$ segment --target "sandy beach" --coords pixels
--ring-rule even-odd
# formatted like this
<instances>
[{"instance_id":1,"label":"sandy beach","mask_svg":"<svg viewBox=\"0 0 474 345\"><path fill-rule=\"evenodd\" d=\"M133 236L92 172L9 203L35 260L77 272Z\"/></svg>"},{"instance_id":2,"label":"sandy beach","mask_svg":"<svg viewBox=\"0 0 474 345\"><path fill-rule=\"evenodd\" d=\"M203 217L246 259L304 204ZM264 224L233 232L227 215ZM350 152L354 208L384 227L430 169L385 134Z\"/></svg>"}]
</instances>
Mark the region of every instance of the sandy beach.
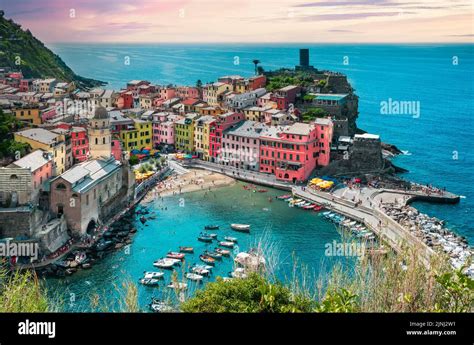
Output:
<instances>
[{"instance_id":1,"label":"sandy beach","mask_svg":"<svg viewBox=\"0 0 474 345\"><path fill-rule=\"evenodd\" d=\"M181 175L175 174L157 184L154 188L149 191L143 200L143 202L147 203L157 198L173 195L177 195L196 191L205 190L210 191L221 187L233 185L237 180L222 174L198 169L188 169L190 172Z\"/></svg>"}]
</instances>

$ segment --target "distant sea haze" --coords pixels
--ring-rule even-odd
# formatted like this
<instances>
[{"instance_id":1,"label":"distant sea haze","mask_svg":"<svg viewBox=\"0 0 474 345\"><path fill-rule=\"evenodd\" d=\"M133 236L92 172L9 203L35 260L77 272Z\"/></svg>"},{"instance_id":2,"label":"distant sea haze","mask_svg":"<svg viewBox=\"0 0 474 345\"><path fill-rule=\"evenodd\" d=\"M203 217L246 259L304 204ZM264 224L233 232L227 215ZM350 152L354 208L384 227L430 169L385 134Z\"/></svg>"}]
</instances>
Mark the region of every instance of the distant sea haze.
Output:
<instances>
[{"instance_id":1,"label":"distant sea haze","mask_svg":"<svg viewBox=\"0 0 474 345\"><path fill-rule=\"evenodd\" d=\"M473 110L474 106L474 44L377 45L299 44L264 45L260 44L76 44L62 43L50 46L77 74L109 82L108 88L120 89L124 87L127 81L134 79L145 79L158 84L195 85L198 79L205 83L216 80L220 76L234 74L249 76L254 73L253 59L259 59L264 70L270 70L298 65L298 48L310 48L310 63L316 67L346 73L360 99L358 126L371 133L380 134L383 141L396 145L407 154L395 159L395 164L410 170L403 178L445 188L464 197L458 205L443 205L415 204L421 211L448 221L448 226L474 243L474 229L472 218L474 207L474 154L471 147L474 142ZM406 111L400 111L402 105ZM384 104L391 105L384 109Z\"/></svg>"}]
</instances>

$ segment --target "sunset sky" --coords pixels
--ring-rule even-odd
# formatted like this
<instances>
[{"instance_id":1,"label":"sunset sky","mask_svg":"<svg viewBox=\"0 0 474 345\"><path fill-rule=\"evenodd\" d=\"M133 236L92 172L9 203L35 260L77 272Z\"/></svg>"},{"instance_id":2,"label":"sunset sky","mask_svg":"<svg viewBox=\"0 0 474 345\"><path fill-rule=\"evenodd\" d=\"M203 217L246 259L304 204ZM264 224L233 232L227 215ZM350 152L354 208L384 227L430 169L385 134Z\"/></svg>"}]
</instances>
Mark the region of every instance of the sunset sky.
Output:
<instances>
[{"instance_id":1,"label":"sunset sky","mask_svg":"<svg viewBox=\"0 0 474 345\"><path fill-rule=\"evenodd\" d=\"M110 0L0 0L1 7L5 12L5 16L30 29L35 36L46 43L63 42L316 42L472 42L474 21L472 0L303 0Z\"/></svg>"}]
</instances>

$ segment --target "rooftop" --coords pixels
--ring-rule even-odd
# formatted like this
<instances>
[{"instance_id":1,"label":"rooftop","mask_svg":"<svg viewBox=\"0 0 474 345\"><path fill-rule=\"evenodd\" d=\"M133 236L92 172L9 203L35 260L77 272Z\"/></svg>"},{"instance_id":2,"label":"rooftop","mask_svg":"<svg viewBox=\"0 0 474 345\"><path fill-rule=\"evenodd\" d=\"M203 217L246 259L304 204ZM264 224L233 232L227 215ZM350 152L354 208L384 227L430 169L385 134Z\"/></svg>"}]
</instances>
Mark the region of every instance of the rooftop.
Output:
<instances>
[{"instance_id":1,"label":"rooftop","mask_svg":"<svg viewBox=\"0 0 474 345\"><path fill-rule=\"evenodd\" d=\"M29 129L22 131L16 133L16 134L24 137L30 139L46 144L50 145L56 143L57 134L42 128L31 128L33 129Z\"/></svg>"},{"instance_id":2,"label":"rooftop","mask_svg":"<svg viewBox=\"0 0 474 345\"><path fill-rule=\"evenodd\" d=\"M35 151L12 163L14 165L21 168L27 168L31 169L32 172L36 170L46 164L53 159L51 157L47 152L39 149Z\"/></svg>"},{"instance_id":3,"label":"rooftop","mask_svg":"<svg viewBox=\"0 0 474 345\"><path fill-rule=\"evenodd\" d=\"M226 134L229 134L244 137L254 138L258 138L263 132L267 131L269 127L262 123L254 121L243 121L233 127L229 128L226 132Z\"/></svg>"}]
</instances>

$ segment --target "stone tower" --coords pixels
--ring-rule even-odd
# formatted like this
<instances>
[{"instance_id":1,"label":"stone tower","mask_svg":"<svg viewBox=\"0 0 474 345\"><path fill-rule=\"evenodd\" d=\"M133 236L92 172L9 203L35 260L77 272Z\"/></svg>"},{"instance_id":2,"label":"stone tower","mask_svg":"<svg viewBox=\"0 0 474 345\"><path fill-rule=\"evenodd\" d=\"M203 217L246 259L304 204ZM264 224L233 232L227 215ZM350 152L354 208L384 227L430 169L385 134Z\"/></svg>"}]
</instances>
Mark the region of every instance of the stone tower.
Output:
<instances>
[{"instance_id":1,"label":"stone tower","mask_svg":"<svg viewBox=\"0 0 474 345\"><path fill-rule=\"evenodd\" d=\"M88 133L89 142L90 148L90 159L96 159L100 158L105 159L109 158L111 155L111 139L110 120L107 111L104 107L98 107L95 111L93 118L89 120Z\"/></svg>"}]
</instances>

